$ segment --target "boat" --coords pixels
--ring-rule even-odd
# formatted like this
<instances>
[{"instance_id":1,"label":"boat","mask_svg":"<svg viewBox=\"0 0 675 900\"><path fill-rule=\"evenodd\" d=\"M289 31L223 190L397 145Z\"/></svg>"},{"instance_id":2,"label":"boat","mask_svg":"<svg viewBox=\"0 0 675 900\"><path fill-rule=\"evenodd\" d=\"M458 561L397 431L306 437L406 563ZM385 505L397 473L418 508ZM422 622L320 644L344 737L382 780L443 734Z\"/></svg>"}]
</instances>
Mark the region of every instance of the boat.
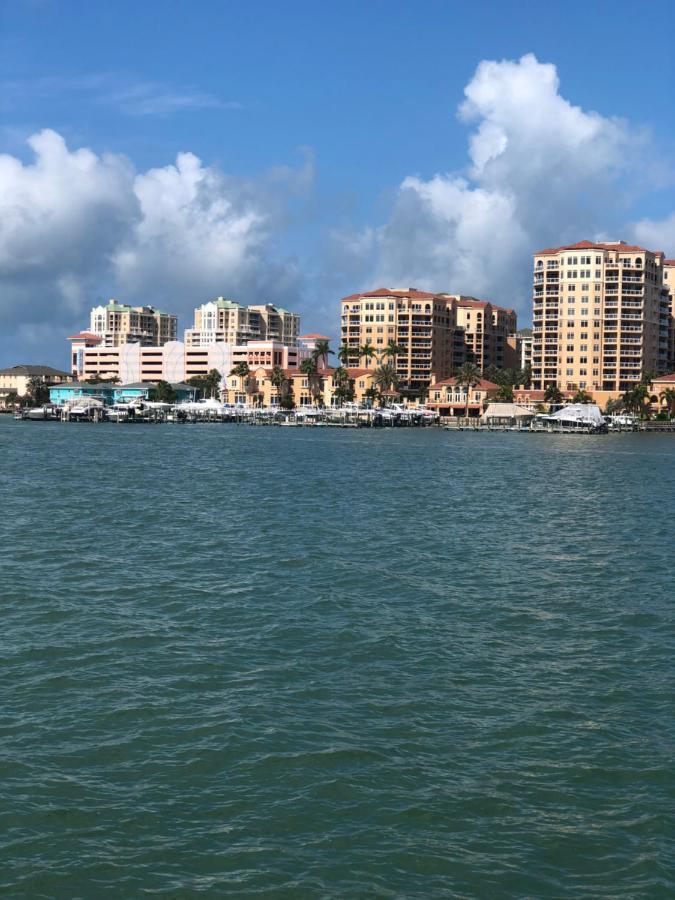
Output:
<instances>
[{"instance_id":1,"label":"boat","mask_svg":"<svg viewBox=\"0 0 675 900\"><path fill-rule=\"evenodd\" d=\"M583 433L599 434L608 432L608 426L597 404L570 404L549 415L537 415L533 420L530 426L531 431Z\"/></svg>"}]
</instances>

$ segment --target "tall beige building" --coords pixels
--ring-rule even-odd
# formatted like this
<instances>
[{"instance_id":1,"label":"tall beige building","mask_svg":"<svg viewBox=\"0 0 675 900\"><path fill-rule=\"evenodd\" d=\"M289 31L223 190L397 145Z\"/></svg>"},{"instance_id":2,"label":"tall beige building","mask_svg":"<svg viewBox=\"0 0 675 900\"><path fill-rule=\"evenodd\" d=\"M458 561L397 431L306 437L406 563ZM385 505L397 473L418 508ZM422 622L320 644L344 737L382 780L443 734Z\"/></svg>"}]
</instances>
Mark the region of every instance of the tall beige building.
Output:
<instances>
[{"instance_id":1,"label":"tall beige building","mask_svg":"<svg viewBox=\"0 0 675 900\"><path fill-rule=\"evenodd\" d=\"M508 343L508 336L516 331L517 323L516 312L476 298L458 295L447 295L452 297L456 313L456 325L463 330L466 349L466 359L483 370L490 366L501 368L509 368L518 366L517 354Z\"/></svg>"},{"instance_id":2,"label":"tall beige building","mask_svg":"<svg viewBox=\"0 0 675 900\"><path fill-rule=\"evenodd\" d=\"M669 302L664 286L664 254L619 241L598 243L582 241L576 244L537 251L534 257L532 374L534 389L544 389L553 383L563 390L585 390L625 391L639 381L644 372L664 372L668 366Z\"/></svg>"},{"instance_id":3,"label":"tall beige building","mask_svg":"<svg viewBox=\"0 0 675 900\"><path fill-rule=\"evenodd\" d=\"M668 372L675 372L675 259L665 259L663 264L664 274L664 287L668 294L669 314L668 355Z\"/></svg>"},{"instance_id":4,"label":"tall beige building","mask_svg":"<svg viewBox=\"0 0 675 900\"><path fill-rule=\"evenodd\" d=\"M414 289L396 289L382 288L372 292L351 295L341 300L341 336L343 344L354 348L354 354L349 361L350 366L363 366L367 369L376 369L384 358L384 351L391 341L401 349L396 359L396 369L402 386L412 391L426 388L432 382L450 376L454 366L463 362L463 342L461 332L457 331L454 307L448 297ZM363 357L358 350L367 344L375 349L371 358Z\"/></svg>"},{"instance_id":5,"label":"tall beige building","mask_svg":"<svg viewBox=\"0 0 675 900\"><path fill-rule=\"evenodd\" d=\"M185 342L187 347L204 347L215 343L244 344L251 340L275 340L291 347L297 346L300 316L270 304L244 306L237 302L220 297L196 308L194 314L194 324L192 328L185 331Z\"/></svg>"},{"instance_id":6,"label":"tall beige building","mask_svg":"<svg viewBox=\"0 0 675 900\"><path fill-rule=\"evenodd\" d=\"M102 305L92 308L90 315L90 332L101 338L101 347L115 347L130 343L137 343L143 346L159 346L176 339L177 329L177 316L160 311L151 306L133 307L111 299L107 305Z\"/></svg>"}]
</instances>

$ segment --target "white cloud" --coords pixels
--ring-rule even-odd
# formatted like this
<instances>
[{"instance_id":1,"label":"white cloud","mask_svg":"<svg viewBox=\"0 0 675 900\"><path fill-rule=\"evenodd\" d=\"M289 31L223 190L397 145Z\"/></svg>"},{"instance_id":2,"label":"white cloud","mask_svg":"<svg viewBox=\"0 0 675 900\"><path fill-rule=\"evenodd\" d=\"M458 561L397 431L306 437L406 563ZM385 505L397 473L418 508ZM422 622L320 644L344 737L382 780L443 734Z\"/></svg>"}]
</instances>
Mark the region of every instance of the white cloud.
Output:
<instances>
[{"instance_id":1,"label":"white cloud","mask_svg":"<svg viewBox=\"0 0 675 900\"><path fill-rule=\"evenodd\" d=\"M668 258L675 258L675 211L669 216L661 220L643 219L636 223L633 231L636 241L643 243L651 249L663 250Z\"/></svg>"},{"instance_id":2,"label":"white cloud","mask_svg":"<svg viewBox=\"0 0 675 900\"><path fill-rule=\"evenodd\" d=\"M380 230L379 251L372 283L409 284L430 289L480 294L529 314L529 274L531 253L539 247L588 237L619 224L630 198L622 180L634 187L639 180L640 158L648 148L647 136L618 119L605 117L570 104L560 93L556 66L540 63L530 53L517 61L482 61L467 86L458 116L472 128L468 142L467 174L444 173L427 179L412 175L401 182L390 221Z\"/></svg>"},{"instance_id":3,"label":"white cloud","mask_svg":"<svg viewBox=\"0 0 675 900\"><path fill-rule=\"evenodd\" d=\"M158 304L181 314L183 326L190 322L193 306L221 292L246 300L275 300L295 305L300 279L296 264L277 255L271 238L281 226L281 211L312 183L311 159L298 169L278 168L259 179L248 181L227 176L217 168L206 166L192 153L179 154L175 164L138 173L124 157L108 154L98 155L88 148L70 150L61 135L47 129L28 139L35 161L25 164L11 154L0 155L0 332L9 347L21 328L22 339L39 345L45 322L50 322L52 344L61 342L69 329L87 325L89 308L94 302L114 295L127 302Z\"/></svg>"}]
</instances>

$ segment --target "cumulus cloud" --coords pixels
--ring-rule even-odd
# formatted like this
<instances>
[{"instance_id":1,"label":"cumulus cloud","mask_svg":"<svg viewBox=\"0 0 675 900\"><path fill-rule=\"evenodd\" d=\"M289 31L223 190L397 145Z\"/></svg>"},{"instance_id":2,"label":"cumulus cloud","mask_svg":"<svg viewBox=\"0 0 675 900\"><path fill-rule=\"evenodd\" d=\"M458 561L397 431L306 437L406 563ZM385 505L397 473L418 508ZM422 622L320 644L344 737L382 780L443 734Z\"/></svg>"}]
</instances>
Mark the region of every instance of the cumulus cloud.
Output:
<instances>
[{"instance_id":1,"label":"cumulus cloud","mask_svg":"<svg viewBox=\"0 0 675 900\"><path fill-rule=\"evenodd\" d=\"M0 331L9 345L20 332L25 345L44 346L44 322L50 322L52 342L72 328L86 326L89 307L95 302L114 295L127 302L157 304L182 314L183 325L189 322L194 305L222 292L247 300L271 299L291 303L298 297L299 275L297 264L276 254L272 238L282 218L281 210L312 182L312 159L296 170L277 168L255 181L232 178L189 153L180 153L174 164L138 173L124 156L95 153L87 148L70 150L61 135L48 129L28 139L35 160L25 164L12 155L0 155Z\"/></svg>"},{"instance_id":2,"label":"cumulus cloud","mask_svg":"<svg viewBox=\"0 0 675 900\"><path fill-rule=\"evenodd\" d=\"M621 181L635 186L640 177L640 162L648 148L648 136L621 120L581 109L562 97L555 65L541 63L530 53L517 61L482 61L464 91L465 98L458 111L459 118L472 129L468 141L468 164L465 173L440 173L431 178L407 177L399 187L391 219L380 229L374 282L484 295L525 312L529 311L529 273L531 252L542 246L588 237L619 224L631 197Z\"/></svg>"},{"instance_id":3,"label":"cumulus cloud","mask_svg":"<svg viewBox=\"0 0 675 900\"><path fill-rule=\"evenodd\" d=\"M633 231L636 240L652 249L663 250L668 258L675 258L675 211L669 216L660 220L642 219L635 224Z\"/></svg>"}]
</instances>

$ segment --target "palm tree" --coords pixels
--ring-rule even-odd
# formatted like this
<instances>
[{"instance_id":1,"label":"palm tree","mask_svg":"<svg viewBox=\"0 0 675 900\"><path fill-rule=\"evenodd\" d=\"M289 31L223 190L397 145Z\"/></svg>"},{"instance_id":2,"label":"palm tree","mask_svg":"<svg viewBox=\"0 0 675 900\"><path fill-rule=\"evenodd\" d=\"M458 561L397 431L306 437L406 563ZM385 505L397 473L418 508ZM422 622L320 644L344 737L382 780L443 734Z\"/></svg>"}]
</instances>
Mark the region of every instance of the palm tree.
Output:
<instances>
[{"instance_id":1,"label":"palm tree","mask_svg":"<svg viewBox=\"0 0 675 900\"><path fill-rule=\"evenodd\" d=\"M169 382L163 380L159 380L154 393L155 399L158 402L168 403L172 404L176 402L177 396L176 392Z\"/></svg>"},{"instance_id":2,"label":"palm tree","mask_svg":"<svg viewBox=\"0 0 675 900\"><path fill-rule=\"evenodd\" d=\"M481 373L477 366L472 363L464 363L458 371L456 378L457 385L464 388L466 392L466 400L465 417L468 418L469 413L470 389L480 384L482 378Z\"/></svg>"},{"instance_id":3,"label":"palm tree","mask_svg":"<svg viewBox=\"0 0 675 900\"><path fill-rule=\"evenodd\" d=\"M383 393L395 388L398 384L398 377L395 366L391 363L386 363L374 370L372 383Z\"/></svg>"},{"instance_id":4,"label":"palm tree","mask_svg":"<svg viewBox=\"0 0 675 900\"><path fill-rule=\"evenodd\" d=\"M376 386L371 385L371 387L367 388L364 392L364 397L370 401L370 405L372 406L379 395L379 392Z\"/></svg>"},{"instance_id":5,"label":"palm tree","mask_svg":"<svg viewBox=\"0 0 675 900\"><path fill-rule=\"evenodd\" d=\"M550 383L545 389L544 400L551 405L556 404L561 404L563 401L563 395L561 391L555 383Z\"/></svg>"},{"instance_id":6,"label":"palm tree","mask_svg":"<svg viewBox=\"0 0 675 900\"><path fill-rule=\"evenodd\" d=\"M376 350L368 340L364 345L359 348L359 358L366 358L366 365L373 359L376 354Z\"/></svg>"},{"instance_id":7,"label":"palm tree","mask_svg":"<svg viewBox=\"0 0 675 900\"><path fill-rule=\"evenodd\" d=\"M387 347L382 352L380 361L382 361L386 356L392 359L395 366L397 356L401 354L405 349L393 340L389 340Z\"/></svg>"},{"instance_id":8,"label":"palm tree","mask_svg":"<svg viewBox=\"0 0 675 900\"><path fill-rule=\"evenodd\" d=\"M593 397L589 392L584 389L579 389L572 399L572 402L576 404L588 404L593 402Z\"/></svg>"},{"instance_id":9,"label":"palm tree","mask_svg":"<svg viewBox=\"0 0 675 900\"><path fill-rule=\"evenodd\" d=\"M350 358L359 357L359 347L351 347L346 344L342 344L337 352L337 356L341 363L346 366L349 364Z\"/></svg>"},{"instance_id":10,"label":"palm tree","mask_svg":"<svg viewBox=\"0 0 675 900\"><path fill-rule=\"evenodd\" d=\"M27 385L27 390L31 400L36 406L49 401L49 390L42 379L36 375L29 378Z\"/></svg>"},{"instance_id":11,"label":"palm tree","mask_svg":"<svg viewBox=\"0 0 675 900\"><path fill-rule=\"evenodd\" d=\"M672 417L675 407L675 389L671 388L665 388L660 395L660 399L664 402L670 419Z\"/></svg>"},{"instance_id":12,"label":"palm tree","mask_svg":"<svg viewBox=\"0 0 675 900\"><path fill-rule=\"evenodd\" d=\"M287 381L284 370L279 366L274 366L271 373L270 378L271 383L277 392L277 397L281 400L283 389Z\"/></svg>"},{"instance_id":13,"label":"palm tree","mask_svg":"<svg viewBox=\"0 0 675 900\"><path fill-rule=\"evenodd\" d=\"M504 383L500 385L499 390L497 397L498 400L506 402L512 402L514 399L514 389L510 384Z\"/></svg>"},{"instance_id":14,"label":"palm tree","mask_svg":"<svg viewBox=\"0 0 675 900\"><path fill-rule=\"evenodd\" d=\"M325 369L328 365L328 355L334 355L334 351L330 349L329 341L325 340L317 340L312 355L319 368L319 361L321 361L321 368Z\"/></svg>"},{"instance_id":15,"label":"palm tree","mask_svg":"<svg viewBox=\"0 0 675 900\"><path fill-rule=\"evenodd\" d=\"M302 360L299 369L301 373L307 375L309 392L312 399L315 403L321 396L321 379L318 373L317 361L313 356Z\"/></svg>"},{"instance_id":16,"label":"palm tree","mask_svg":"<svg viewBox=\"0 0 675 900\"><path fill-rule=\"evenodd\" d=\"M250 373L250 369L247 363L242 361L236 364L232 369L230 374L240 378L240 391L246 392L246 386Z\"/></svg>"}]
</instances>

